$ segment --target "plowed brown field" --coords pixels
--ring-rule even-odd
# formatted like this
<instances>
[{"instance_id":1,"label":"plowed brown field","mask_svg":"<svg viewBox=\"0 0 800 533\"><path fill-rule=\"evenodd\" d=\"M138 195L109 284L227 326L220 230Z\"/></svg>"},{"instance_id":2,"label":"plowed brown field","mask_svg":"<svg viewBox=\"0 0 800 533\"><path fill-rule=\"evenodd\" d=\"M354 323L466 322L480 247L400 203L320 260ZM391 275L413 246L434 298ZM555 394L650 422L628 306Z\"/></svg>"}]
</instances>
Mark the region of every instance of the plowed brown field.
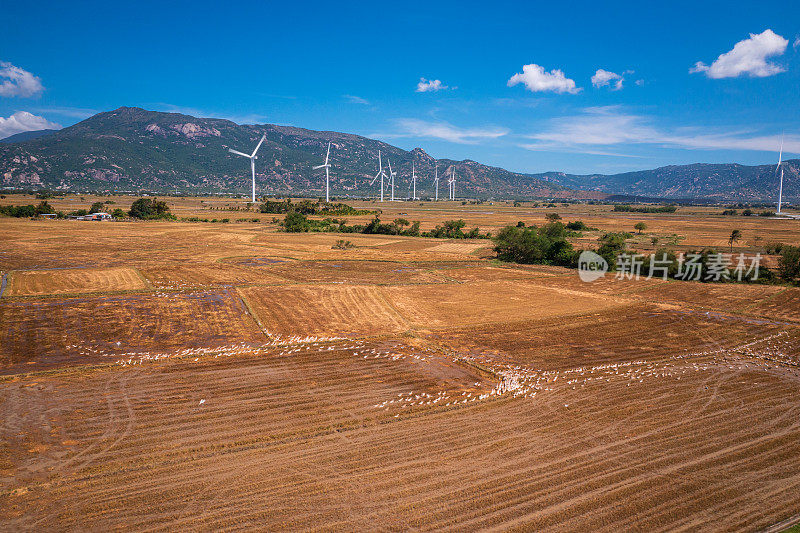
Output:
<instances>
[{"instance_id":1,"label":"plowed brown field","mask_svg":"<svg viewBox=\"0 0 800 533\"><path fill-rule=\"evenodd\" d=\"M583 284L575 271L551 266L522 266L486 261L490 241L444 241L410 237L280 233L269 223L93 223L0 219L0 530L342 530L533 530L576 531L766 530L800 522L800 288L783 286L603 279ZM623 231L643 219L656 235L680 234L680 249L720 243L730 231L730 217L718 217L707 208L680 208L676 215L623 216L606 206L570 206L560 213L604 230ZM484 231L521 220L538 224L553 208L441 204L385 204L382 219L422 220L423 229L456 217ZM756 219L741 222L746 240L761 231L765 240L800 241L800 222ZM209 208L245 207L239 200L185 198L172 204L179 216L209 216ZM600 232L587 232L575 243L593 245ZM332 249L339 238L350 240L357 248ZM73 200L53 200L59 210ZM17 195L1 201L21 204Z\"/></svg>"}]
</instances>

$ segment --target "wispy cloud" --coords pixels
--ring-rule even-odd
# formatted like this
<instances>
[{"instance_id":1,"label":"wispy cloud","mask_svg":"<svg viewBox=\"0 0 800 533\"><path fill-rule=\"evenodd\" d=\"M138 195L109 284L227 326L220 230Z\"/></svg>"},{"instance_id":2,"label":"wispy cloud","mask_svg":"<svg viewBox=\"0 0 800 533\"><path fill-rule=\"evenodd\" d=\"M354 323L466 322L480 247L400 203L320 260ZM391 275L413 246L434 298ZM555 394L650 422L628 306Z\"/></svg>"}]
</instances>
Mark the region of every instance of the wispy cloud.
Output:
<instances>
[{"instance_id":1,"label":"wispy cloud","mask_svg":"<svg viewBox=\"0 0 800 533\"><path fill-rule=\"evenodd\" d=\"M354 95L349 95L345 94L347 95L343 95L343 98L347 100L350 103L364 105L370 105L369 101L361 97Z\"/></svg>"},{"instance_id":2,"label":"wispy cloud","mask_svg":"<svg viewBox=\"0 0 800 533\"><path fill-rule=\"evenodd\" d=\"M46 129L61 129L61 125L47 120L43 117L35 115L25 111L19 111L6 118L0 116L0 139L22 132Z\"/></svg>"},{"instance_id":3,"label":"wispy cloud","mask_svg":"<svg viewBox=\"0 0 800 533\"><path fill-rule=\"evenodd\" d=\"M509 129L493 126L474 128L461 128L442 121L426 121L417 119L403 118L395 121L399 131L394 133L377 135L386 138L412 137L417 138L434 138L460 144L476 144L480 142L499 138L509 134Z\"/></svg>"},{"instance_id":4,"label":"wispy cloud","mask_svg":"<svg viewBox=\"0 0 800 533\"><path fill-rule=\"evenodd\" d=\"M523 72L514 74L506 83L510 87L522 83L529 90L533 92L550 92L575 94L579 93L582 89L576 87L574 80L566 77L563 71L556 69L546 72L543 67L536 64L523 65Z\"/></svg>"},{"instance_id":5,"label":"wispy cloud","mask_svg":"<svg viewBox=\"0 0 800 533\"><path fill-rule=\"evenodd\" d=\"M617 91L622 89L625 76L635 73L631 70L627 70L620 74L602 69L598 69L591 79L592 84L595 88L599 88L607 86L613 91Z\"/></svg>"},{"instance_id":6,"label":"wispy cloud","mask_svg":"<svg viewBox=\"0 0 800 533\"><path fill-rule=\"evenodd\" d=\"M33 111L40 113L51 113L57 115L81 119L85 119L98 113L101 111L94 109L70 107L48 107L44 108L34 108Z\"/></svg>"},{"instance_id":7,"label":"wispy cloud","mask_svg":"<svg viewBox=\"0 0 800 533\"><path fill-rule=\"evenodd\" d=\"M8 62L0 61L0 96L5 97L31 97L40 95L44 88L39 77L36 76L31 73Z\"/></svg>"},{"instance_id":8,"label":"wispy cloud","mask_svg":"<svg viewBox=\"0 0 800 533\"><path fill-rule=\"evenodd\" d=\"M788 45L788 40L768 29L759 34L750 34L750 37L735 44L733 49L720 55L710 66L698 61L688 72L693 73L704 72L707 77L716 79L736 77L743 75L747 75L751 77L767 77L786 71L782 66L769 62L767 58L783 55Z\"/></svg>"},{"instance_id":9,"label":"wispy cloud","mask_svg":"<svg viewBox=\"0 0 800 533\"><path fill-rule=\"evenodd\" d=\"M545 131L526 136L534 142L523 145L527 149L541 151L557 151L591 153L606 152L609 147L625 145L651 145L698 150L731 150L776 151L780 138L774 135L759 135L751 130L727 131L709 131L705 129L687 127L670 130L656 127L651 117L627 113L617 106L586 108L580 115L553 119ZM787 136L785 140L784 151L792 153L800 153L800 136ZM609 152L601 155L623 155Z\"/></svg>"},{"instance_id":10,"label":"wispy cloud","mask_svg":"<svg viewBox=\"0 0 800 533\"><path fill-rule=\"evenodd\" d=\"M793 44L793 48L796 49L800 48L800 36L797 36Z\"/></svg>"},{"instance_id":11,"label":"wispy cloud","mask_svg":"<svg viewBox=\"0 0 800 533\"><path fill-rule=\"evenodd\" d=\"M436 92L442 90L450 89L450 87L442 83L441 80L435 79L429 80L425 78L421 78L417 85L415 92Z\"/></svg>"}]
</instances>

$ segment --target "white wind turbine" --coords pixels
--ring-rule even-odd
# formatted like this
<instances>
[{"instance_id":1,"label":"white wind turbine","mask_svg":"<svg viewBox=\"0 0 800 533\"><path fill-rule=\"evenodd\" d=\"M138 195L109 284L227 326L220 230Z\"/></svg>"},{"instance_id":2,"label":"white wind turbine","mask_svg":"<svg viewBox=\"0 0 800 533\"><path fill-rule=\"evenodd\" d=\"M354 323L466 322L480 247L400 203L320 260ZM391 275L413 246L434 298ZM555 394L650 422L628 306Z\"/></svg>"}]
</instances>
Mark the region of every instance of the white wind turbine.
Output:
<instances>
[{"instance_id":1,"label":"white wind turbine","mask_svg":"<svg viewBox=\"0 0 800 533\"><path fill-rule=\"evenodd\" d=\"M382 162L381 153L379 149L379 170L378 172L370 183L370 187L374 184L378 177L382 178L381 179L380 194L380 201L383 202L384 200L384 178L387 176L382 168Z\"/></svg>"},{"instance_id":2,"label":"white wind turbine","mask_svg":"<svg viewBox=\"0 0 800 533\"><path fill-rule=\"evenodd\" d=\"M389 166L389 174L391 186L391 201L395 201L394 189L395 179L397 172L392 170L390 159L389 161L387 157L387 161Z\"/></svg>"},{"instance_id":3,"label":"white wind turbine","mask_svg":"<svg viewBox=\"0 0 800 533\"><path fill-rule=\"evenodd\" d=\"M330 167L329 160L330 148L331 144L329 141L326 156L324 164L312 167L314 171L325 167L326 179L326 203L330 203L329 196L329 171Z\"/></svg>"},{"instance_id":4,"label":"white wind turbine","mask_svg":"<svg viewBox=\"0 0 800 533\"><path fill-rule=\"evenodd\" d=\"M777 210L777 214L781 214L782 200L782 192L784 172L782 165L782 156L783 138L782 136L779 156L779 160L778 164L776 168L776 173L780 168L780 177L779 194Z\"/></svg>"},{"instance_id":5,"label":"white wind turbine","mask_svg":"<svg viewBox=\"0 0 800 533\"><path fill-rule=\"evenodd\" d=\"M416 183L415 166L413 161L412 163L412 185L413 187L412 200L416 200Z\"/></svg>"},{"instance_id":6,"label":"white wind turbine","mask_svg":"<svg viewBox=\"0 0 800 533\"><path fill-rule=\"evenodd\" d=\"M251 163L252 183L252 202L255 203L255 171L254 162L257 158L256 154L258 150L262 144L265 140L267 134L264 134L257 145L252 154L248 154L237 151L229 148L229 152L232 153L249 158Z\"/></svg>"},{"instance_id":7,"label":"white wind turbine","mask_svg":"<svg viewBox=\"0 0 800 533\"><path fill-rule=\"evenodd\" d=\"M435 201L438 201L439 182L438 173L438 166L435 166L435 176L434 180L435 190Z\"/></svg>"},{"instance_id":8,"label":"white wind turbine","mask_svg":"<svg viewBox=\"0 0 800 533\"><path fill-rule=\"evenodd\" d=\"M451 177L448 179L449 191L450 200L455 200L455 172L454 167L452 170Z\"/></svg>"}]
</instances>

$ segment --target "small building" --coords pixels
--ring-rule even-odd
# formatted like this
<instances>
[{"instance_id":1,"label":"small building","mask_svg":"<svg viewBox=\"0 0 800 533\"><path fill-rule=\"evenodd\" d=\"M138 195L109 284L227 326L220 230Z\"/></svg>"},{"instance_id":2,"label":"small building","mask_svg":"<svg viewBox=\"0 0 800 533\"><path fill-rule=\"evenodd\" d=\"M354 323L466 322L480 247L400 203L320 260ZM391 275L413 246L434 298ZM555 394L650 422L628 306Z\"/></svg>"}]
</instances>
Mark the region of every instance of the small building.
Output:
<instances>
[{"instance_id":1,"label":"small building","mask_svg":"<svg viewBox=\"0 0 800 533\"><path fill-rule=\"evenodd\" d=\"M46 219L56 219L58 215L55 213L42 213L44 214L40 214L39 216Z\"/></svg>"},{"instance_id":2,"label":"small building","mask_svg":"<svg viewBox=\"0 0 800 533\"><path fill-rule=\"evenodd\" d=\"M112 216L110 214L103 212L96 212L98 213L93 213L84 218L84 220L102 221L107 220L111 220Z\"/></svg>"}]
</instances>

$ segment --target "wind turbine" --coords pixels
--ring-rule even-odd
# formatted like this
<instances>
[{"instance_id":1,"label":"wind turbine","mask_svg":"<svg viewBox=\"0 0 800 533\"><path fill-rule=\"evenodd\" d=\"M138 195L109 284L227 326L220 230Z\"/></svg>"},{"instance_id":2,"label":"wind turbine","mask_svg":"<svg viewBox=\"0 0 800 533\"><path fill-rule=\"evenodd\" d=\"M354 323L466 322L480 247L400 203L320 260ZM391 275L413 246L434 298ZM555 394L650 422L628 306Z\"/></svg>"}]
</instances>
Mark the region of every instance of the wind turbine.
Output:
<instances>
[{"instance_id":1,"label":"wind turbine","mask_svg":"<svg viewBox=\"0 0 800 533\"><path fill-rule=\"evenodd\" d=\"M331 144L329 141L326 156L324 164L312 167L314 171L321 168L325 168L326 178L326 203L330 203L329 196L329 171L330 167L329 160L330 148Z\"/></svg>"},{"instance_id":2,"label":"wind turbine","mask_svg":"<svg viewBox=\"0 0 800 533\"><path fill-rule=\"evenodd\" d=\"M256 154L258 150L262 144L265 140L267 134L263 134L262 137L253 152L249 155L229 148L229 152L232 153L249 158L251 163L252 183L252 202L255 203L255 169L254 162L257 158Z\"/></svg>"},{"instance_id":3,"label":"wind turbine","mask_svg":"<svg viewBox=\"0 0 800 533\"><path fill-rule=\"evenodd\" d=\"M412 162L412 184L413 190L411 199L414 200L416 199L416 184L415 165L413 161Z\"/></svg>"},{"instance_id":4,"label":"wind turbine","mask_svg":"<svg viewBox=\"0 0 800 533\"><path fill-rule=\"evenodd\" d=\"M397 172L392 170L392 169L390 161L387 157L387 161L389 166L389 173L391 185L391 202L395 201L394 190L395 177L397 174Z\"/></svg>"},{"instance_id":5,"label":"wind turbine","mask_svg":"<svg viewBox=\"0 0 800 533\"><path fill-rule=\"evenodd\" d=\"M449 199L454 201L455 197L455 172L453 167L452 172L450 178L448 179L449 193Z\"/></svg>"},{"instance_id":6,"label":"wind turbine","mask_svg":"<svg viewBox=\"0 0 800 533\"><path fill-rule=\"evenodd\" d=\"M378 172L370 183L371 187L379 176L381 178L380 197L380 201L383 202L384 200L384 179L386 175L382 168L382 164L381 153L379 149L379 170Z\"/></svg>"},{"instance_id":7,"label":"wind turbine","mask_svg":"<svg viewBox=\"0 0 800 533\"><path fill-rule=\"evenodd\" d=\"M434 180L435 190L435 201L438 201L439 180L438 175L438 166L435 166L435 176Z\"/></svg>"},{"instance_id":8,"label":"wind turbine","mask_svg":"<svg viewBox=\"0 0 800 533\"><path fill-rule=\"evenodd\" d=\"M779 160L778 164L776 168L776 173L780 168L780 179L779 194L778 203L777 214L781 214L782 200L782 192L784 172L782 165L782 155L783 139L782 135L780 150L779 155Z\"/></svg>"}]
</instances>

